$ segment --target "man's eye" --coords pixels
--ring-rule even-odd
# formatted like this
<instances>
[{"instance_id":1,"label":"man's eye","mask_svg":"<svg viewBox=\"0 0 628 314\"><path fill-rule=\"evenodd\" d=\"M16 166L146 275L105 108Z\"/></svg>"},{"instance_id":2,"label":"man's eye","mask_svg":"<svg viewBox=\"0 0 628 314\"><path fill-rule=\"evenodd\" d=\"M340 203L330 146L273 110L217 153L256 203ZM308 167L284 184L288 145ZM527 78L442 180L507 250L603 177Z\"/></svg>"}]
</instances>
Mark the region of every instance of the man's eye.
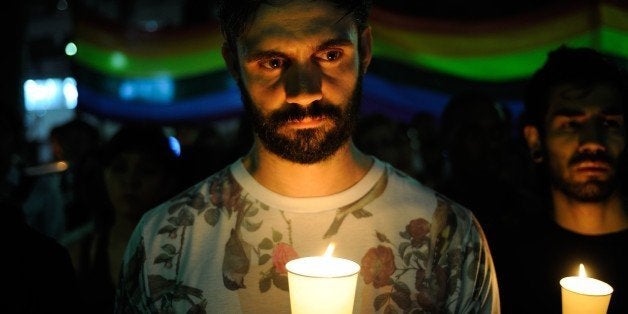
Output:
<instances>
[{"instance_id":1,"label":"man's eye","mask_svg":"<svg viewBox=\"0 0 628 314\"><path fill-rule=\"evenodd\" d=\"M265 60L264 60L260 62L261 66L267 69L275 69L283 67L285 63L283 59L279 58L273 58Z\"/></svg>"},{"instance_id":2,"label":"man's eye","mask_svg":"<svg viewBox=\"0 0 628 314\"><path fill-rule=\"evenodd\" d=\"M581 123L575 120L571 120L563 122L559 126L559 128L565 130L577 130L581 127Z\"/></svg>"},{"instance_id":3,"label":"man's eye","mask_svg":"<svg viewBox=\"0 0 628 314\"><path fill-rule=\"evenodd\" d=\"M329 50L319 54L318 58L328 62L337 60L342 56L342 52L338 50Z\"/></svg>"},{"instance_id":4,"label":"man's eye","mask_svg":"<svg viewBox=\"0 0 628 314\"><path fill-rule=\"evenodd\" d=\"M621 128L622 124L619 121L611 119L607 119L602 122L604 126L604 127L609 128Z\"/></svg>"}]
</instances>

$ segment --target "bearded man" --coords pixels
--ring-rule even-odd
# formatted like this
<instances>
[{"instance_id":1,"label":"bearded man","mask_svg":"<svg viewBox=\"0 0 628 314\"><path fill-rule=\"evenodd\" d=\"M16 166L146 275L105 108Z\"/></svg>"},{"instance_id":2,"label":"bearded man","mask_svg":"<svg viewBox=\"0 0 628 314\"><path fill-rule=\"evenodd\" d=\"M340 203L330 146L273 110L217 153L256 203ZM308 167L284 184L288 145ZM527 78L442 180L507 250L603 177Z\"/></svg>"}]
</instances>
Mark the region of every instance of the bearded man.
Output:
<instances>
[{"instance_id":1,"label":"bearded man","mask_svg":"<svg viewBox=\"0 0 628 314\"><path fill-rule=\"evenodd\" d=\"M469 210L429 189L385 162L362 152L353 144L352 134L359 111L362 78L371 60L371 30L367 22L371 3L367 1L290 0L286 1L226 1L219 3L219 16L224 37L223 56L231 74L240 87L244 106L254 126L254 144L249 152L229 166L145 214L135 231L124 256L116 312L237 313L291 313L286 263L298 257L321 255L332 241L336 249L332 255L360 262L361 269L356 288L353 312L499 313L499 298L491 254L480 226Z\"/></svg>"},{"instance_id":2,"label":"bearded man","mask_svg":"<svg viewBox=\"0 0 628 314\"><path fill-rule=\"evenodd\" d=\"M628 255L626 251L628 240L628 213L625 191L621 185L626 173L626 129L624 124L628 99L628 86L625 70L607 56L593 49L562 46L549 53L547 61L530 79L525 98L525 120L523 133L533 161L538 165L541 190L540 215L523 216L518 228L506 227L495 247L495 262L499 275L503 309L507 313L561 313L561 288L558 282L564 277L578 275L581 263L589 276L609 283L614 289L607 313L628 313Z\"/></svg>"}]
</instances>

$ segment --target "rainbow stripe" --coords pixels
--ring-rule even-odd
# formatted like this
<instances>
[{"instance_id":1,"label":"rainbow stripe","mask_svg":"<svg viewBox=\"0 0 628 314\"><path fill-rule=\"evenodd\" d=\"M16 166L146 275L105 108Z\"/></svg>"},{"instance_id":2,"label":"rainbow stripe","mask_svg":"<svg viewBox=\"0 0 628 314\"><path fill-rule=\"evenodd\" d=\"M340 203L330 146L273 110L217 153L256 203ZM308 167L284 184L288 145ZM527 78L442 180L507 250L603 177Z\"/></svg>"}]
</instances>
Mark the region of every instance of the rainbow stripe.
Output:
<instances>
[{"instance_id":1,"label":"rainbow stripe","mask_svg":"<svg viewBox=\"0 0 628 314\"><path fill-rule=\"evenodd\" d=\"M547 52L562 44L591 47L607 53L622 63L628 65L628 2L607 0L594 2L575 2L569 6L546 5L511 17L468 21L418 17L391 12L376 6L371 15L374 59L368 75L374 78L370 82L394 82L405 89L414 88L425 94L431 90L439 95L468 86L482 86L492 89L503 98L518 100L521 85L545 60ZM110 104L114 101L122 106L135 105L133 100L121 100L116 89L126 80L161 77L167 77L173 81L176 90L174 98L161 107L177 108L177 103L186 102L201 106L202 101L196 102L190 99L211 99L218 94L227 93L232 96L222 98L235 101L229 80L221 54L222 39L216 23L212 22L187 28L148 32L127 29L112 23L92 21L77 21L74 40L79 52L71 59L76 66L79 85L84 77L83 88L91 103ZM214 114L213 110L197 109L204 114ZM386 95L377 95L383 104ZM239 107L234 104L227 104L227 108ZM123 109L115 113L124 116ZM390 93L390 101L397 99ZM207 106L216 106L207 101ZM194 110L187 109L191 116ZM98 100L100 94L105 101Z\"/></svg>"}]
</instances>

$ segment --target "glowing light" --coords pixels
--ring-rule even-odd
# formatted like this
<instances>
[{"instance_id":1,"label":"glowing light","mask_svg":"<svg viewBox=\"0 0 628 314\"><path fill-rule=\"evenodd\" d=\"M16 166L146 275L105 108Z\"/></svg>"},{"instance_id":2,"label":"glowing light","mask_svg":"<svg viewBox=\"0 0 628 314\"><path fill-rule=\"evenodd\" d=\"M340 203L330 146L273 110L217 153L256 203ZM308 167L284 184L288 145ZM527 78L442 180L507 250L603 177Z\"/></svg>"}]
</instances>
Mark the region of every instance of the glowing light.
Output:
<instances>
[{"instance_id":1,"label":"glowing light","mask_svg":"<svg viewBox=\"0 0 628 314\"><path fill-rule=\"evenodd\" d=\"M335 248L335 245L332 243L330 243L327 248L323 256L327 257L331 257Z\"/></svg>"},{"instance_id":2,"label":"glowing light","mask_svg":"<svg viewBox=\"0 0 628 314\"><path fill-rule=\"evenodd\" d=\"M587 277L586 271L584 265L581 263L579 266L579 277Z\"/></svg>"},{"instance_id":3,"label":"glowing light","mask_svg":"<svg viewBox=\"0 0 628 314\"><path fill-rule=\"evenodd\" d=\"M116 69L122 69L126 67L128 63L128 61L127 56L123 53L116 51L111 54L110 61L111 67L115 68Z\"/></svg>"},{"instance_id":4,"label":"glowing light","mask_svg":"<svg viewBox=\"0 0 628 314\"><path fill-rule=\"evenodd\" d=\"M152 104L165 103L173 100L175 92L175 83L171 77L167 76L156 77L139 79L131 79L125 80L119 85L118 93L121 99L126 100L139 100L151 102Z\"/></svg>"},{"instance_id":5,"label":"glowing light","mask_svg":"<svg viewBox=\"0 0 628 314\"><path fill-rule=\"evenodd\" d=\"M24 99L24 106L27 111L61 109L74 109L77 104L78 93L76 87L76 82L74 78L69 77L63 79L57 78L37 79L39 80L28 79L23 83Z\"/></svg>"},{"instance_id":6,"label":"glowing light","mask_svg":"<svg viewBox=\"0 0 628 314\"><path fill-rule=\"evenodd\" d=\"M303 314L326 313L351 314L353 310L357 279L361 267L356 262L346 259L331 256L335 247L334 243L330 243L324 255L298 258L290 261L285 265L288 271L289 291L292 314Z\"/></svg>"},{"instance_id":7,"label":"glowing light","mask_svg":"<svg viewBox=\"0 0 628 314\"><path fill-rule=\"evenodd\" d=\"M179 141L173 136L169 136L169 144L170 148L178 158L181 154L181 146Z\"/></svg>"},{"instance_id":8,"label":"glowing light","mask_svg":"<svg viewBox=\"0 0 628 314\"><path fill-rule=\"evenodd\" d=\"M72 109L76 108L78 101L78 92L76 87L77 83L75 79L71 77L63 79L62 86L63 93L65 100L65 107L68 109Z\"/></svg>"},{"instance_id":9,"label":"glowing light","mask_svg":"<svg viewBox=\"0 0 628 314\"><path fill-rule=\"evenodd\" d=\"M65 54L69 56L74 56L77 52L78 50L76 44L72 42L70 42L66 44L65 49Z\"/></svg>"},{"instance_id":10,"label":"glowing light","mask_svg":"<svg viewBox=\"0 0 628 314\"><path fill-rule=\"evenodd\" d=\"M608 306L612 295L613 289L610 285L600 280L588 277L583 264L579 264L579 275L562 278L559 283L561 287L561 291L562 313L569 314L574 313L603 314L607 313Z\"/></svg>"}]
</instances>

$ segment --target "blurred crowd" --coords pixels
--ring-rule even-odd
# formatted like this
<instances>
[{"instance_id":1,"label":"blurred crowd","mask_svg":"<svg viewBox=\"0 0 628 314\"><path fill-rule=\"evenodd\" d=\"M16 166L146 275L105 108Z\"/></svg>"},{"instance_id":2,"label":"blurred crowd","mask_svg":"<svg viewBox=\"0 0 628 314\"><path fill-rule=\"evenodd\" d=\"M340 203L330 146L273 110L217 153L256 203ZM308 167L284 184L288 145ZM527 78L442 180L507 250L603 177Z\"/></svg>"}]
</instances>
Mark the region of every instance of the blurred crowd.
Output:
<instances>
[{"instance_id":1,"label":"blurred crowd","mask_svg":"<svg viewBox=\"0 0 628 314\"><path fill-rule=\"evenodd\" d=\"M120 262L129 237L143 213L241 157L251 145L254 136L246 123L230 122L226 128L221 121L203 124L164 125L140 123L116 122L113 132L105 133L101 126L78 113L74 119L51 129L47 143L52 151L52 159L44 162L36 161L27 144L6 149L3 193L20 192L18 203L27 224L38 231L55 239L68 250L76 275L78 289L91 312L111 313ZM357 147L393 165L427 186L471 209L482 225L491 245L497 242L497 231L502 223L515 224L527 211L542 207L529 206L539 201L532 163L524 140L519 134L519 122L509 109L486 92L464 91L451 96L440 116L427 112L418 112L406 123L381 114L370 114L361 116L353 139ZM12 128L10 121L4 121L4 129Z\"/></svg>"},{"instance_id":2,"label":"blurred crowd","mask_svg":"<svg viewBox=\"0 0 628 314\"><path fill-rule=\"evenodd\" d=\"M118 193L125 193L121 198L136 208L136 220L145 210L227 165L245 153L252 141L251 131L237 121L235 126L223 127L221 121L205 124L164 125L143 123L114 123L113 131L106 132L97 124L79 114L72 121L51 128L48 144L52 152L52 160L43 163L21 159L27 169L37 167L44 169L33 175L36 181L23 207L27 221L34 227L66 244L74 243L97 226L96 218L108 221ZM396 120L383 114L369 114L361 117L354 138L356 145L363 150L393 165L427 185L477 211L477 215L485 220L491 219L497 200L485 197L484 191L499 189L510 190L514 187L526 187L531 181L530 163L524 143L514 130L516 124L509 109L486 93L469 91L453 95L440 116L425 111L418 113L407 122ZM152 195L158 199L143 199L144 195ZM55 168L61 161L65 166Z\"/></svg>"}]
</instances>

